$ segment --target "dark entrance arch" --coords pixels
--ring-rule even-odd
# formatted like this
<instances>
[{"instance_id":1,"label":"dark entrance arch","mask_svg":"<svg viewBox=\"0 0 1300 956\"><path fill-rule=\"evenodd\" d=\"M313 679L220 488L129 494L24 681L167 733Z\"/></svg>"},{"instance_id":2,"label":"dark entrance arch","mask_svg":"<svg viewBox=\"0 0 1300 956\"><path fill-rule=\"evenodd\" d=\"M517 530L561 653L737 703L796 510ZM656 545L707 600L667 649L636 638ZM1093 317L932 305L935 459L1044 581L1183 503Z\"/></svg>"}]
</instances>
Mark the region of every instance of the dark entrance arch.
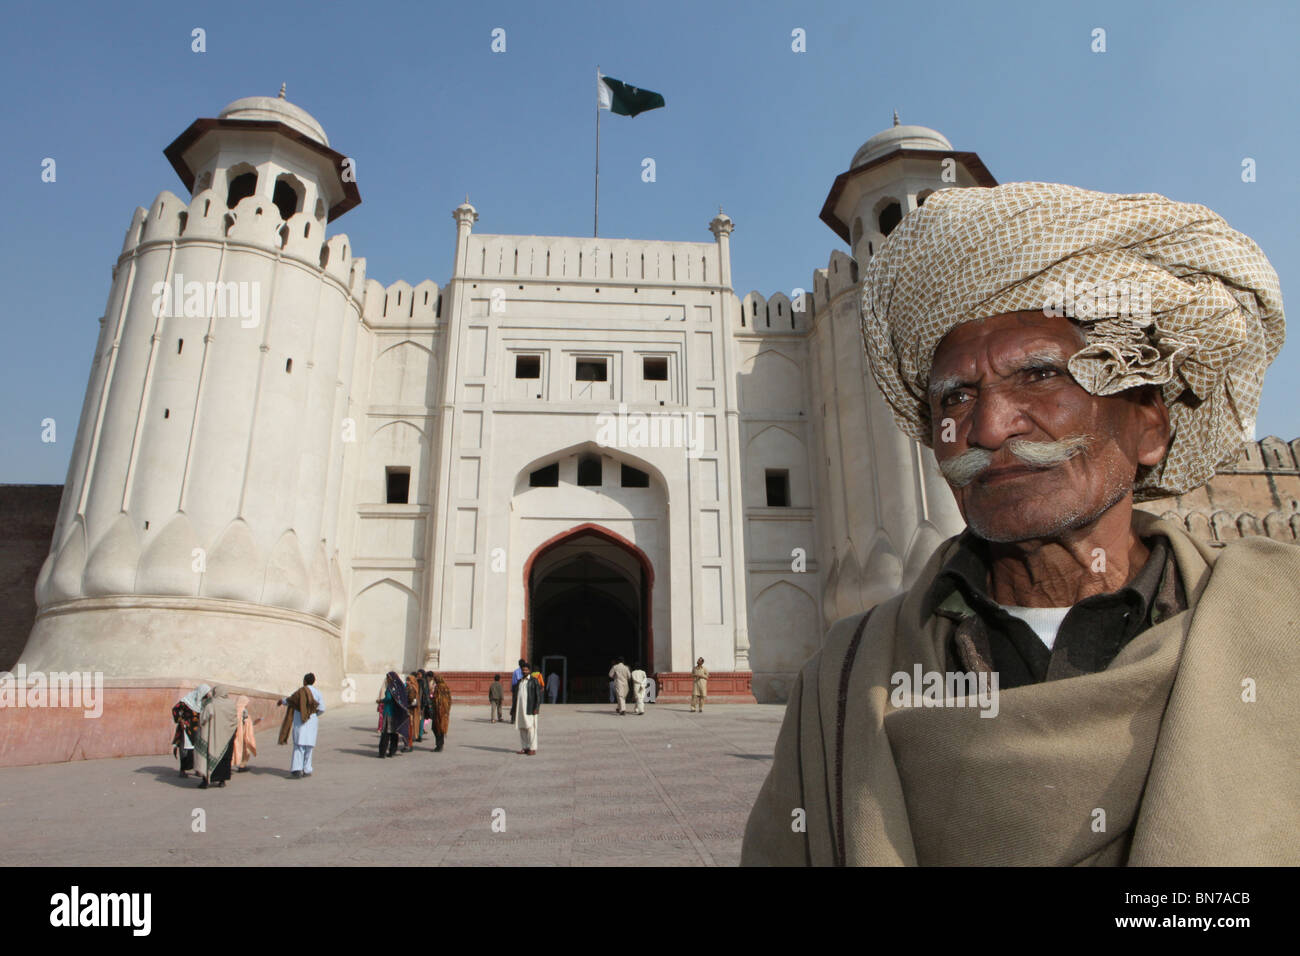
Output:
<instances>
[{"instance_id":1,"label":"dark entrance arch","mask_svg":"<svg viewBox=\"0 0 1300 956\"><path fill-rule=\"evenodd\" d=\"M563 656L567 659L569 702L605 702L608 698L608 671L612 657L623 656L630 667L640 660L648 671L653 671L652 593L654 576L650 561L640 548L616 533L593 523L585 523L556 535L539 546L524 565L525 618L522 624L521 656L540 666L544 657ZM609 561L609 544L635 561ZM569 548L570 554L550 562L542 560L559 548Z\"/></svg>"}]
</instances>

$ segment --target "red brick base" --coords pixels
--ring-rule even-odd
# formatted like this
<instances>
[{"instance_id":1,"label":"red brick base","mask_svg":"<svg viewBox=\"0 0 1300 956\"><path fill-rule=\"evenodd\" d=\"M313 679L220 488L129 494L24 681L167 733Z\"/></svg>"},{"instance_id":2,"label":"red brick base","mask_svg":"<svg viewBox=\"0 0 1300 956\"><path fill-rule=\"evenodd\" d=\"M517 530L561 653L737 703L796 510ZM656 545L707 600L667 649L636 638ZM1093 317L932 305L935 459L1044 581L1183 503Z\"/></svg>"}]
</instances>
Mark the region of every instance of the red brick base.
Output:
<instances>
[{"instance_id":1,"label":"red brick base","mask_svg":"<svg viewBox=\"0 0 1300 956\"><path fill-rule=\"evenodd\" d=\"M136 681L115 679L104 681L101 715L89 718L81 707L0 707L0 767L28 765L139 755L164 755L171 759L171 742L175 727L170 711L177 701L201 682L195 681ZM255 721L259 754L276 759L275 749L283 710L276 708L278 698L264 692L241 689L228 685L232 699L242 695L250 697L249 708Z\"/></svg>"}]
</instances>

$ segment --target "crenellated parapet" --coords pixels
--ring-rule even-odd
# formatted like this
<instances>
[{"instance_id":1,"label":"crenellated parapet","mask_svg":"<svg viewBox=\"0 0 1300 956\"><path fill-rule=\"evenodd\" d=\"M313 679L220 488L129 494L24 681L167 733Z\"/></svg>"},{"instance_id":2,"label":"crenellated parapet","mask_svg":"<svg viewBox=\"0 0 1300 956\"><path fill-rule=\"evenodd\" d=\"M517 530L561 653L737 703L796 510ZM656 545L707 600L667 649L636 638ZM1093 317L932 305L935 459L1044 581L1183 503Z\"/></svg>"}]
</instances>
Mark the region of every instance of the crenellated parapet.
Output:
<instances>
[{"instance_id":1,"label":"crenellated parapet","mask_svg":"<svg viewBox=\"0 0 1300 956\"><path fill-rule=\"evenodd\" d=\"M365 285L363 315L366 325L371 328L399 329L409 327L430 327L438 324L442 317L443 291L433 280L425 280L413 287L403 280L398 280L386 287L374 280L369 280Z\"/></svg>"},{"instance_id":2,"label":"crenellated parapet","mask_svg":"<svg viewBox=\"0 0 1300 956\"><path fill-rule=\"evenodd\" d=\"M466 275L473 277L617 282L621 284L681 284L718 285L721 273L716 243L679 242L621 239L471 234L466 255Z\"/></svg>"},{"instance_id":3,"label":"crenellated parapet","mask_svg":"<svg viewBox=\"0 0 1300 956\"><path fill-rule=\"evenodd\" d=\"M1288 544L1300 544L1300 511L1285 512L1272 510L1266 514L1221 510L1213 512L1199 511L1184 512L1170 511L1158 512L1153 508L1143 508L1175 524L1191 535L1215 547L1222 547L1236 540L1252 537L1262 537Z\"/></svg>"},{"instance_id":4,"label":"crenellated parapet","mask_svg":"<svg viewBox=\"0 0 1300 956\"><path fill-rule=\"evenodd\" d=\"M113 272L115 277L126 261L157 248L158 244L211 243L226 249L258 253L314 271L323 278L337 283L360 303L365 289L365 259L352 259L350 241L345 233L326 237L324 223L317 217L301 211L284 220L275 205L256 195L244 197L234 208L228 208L213 189L196 193L188 203L167 189L160 192L148 210L136 207Z\"/></svg>"}]
</instances>

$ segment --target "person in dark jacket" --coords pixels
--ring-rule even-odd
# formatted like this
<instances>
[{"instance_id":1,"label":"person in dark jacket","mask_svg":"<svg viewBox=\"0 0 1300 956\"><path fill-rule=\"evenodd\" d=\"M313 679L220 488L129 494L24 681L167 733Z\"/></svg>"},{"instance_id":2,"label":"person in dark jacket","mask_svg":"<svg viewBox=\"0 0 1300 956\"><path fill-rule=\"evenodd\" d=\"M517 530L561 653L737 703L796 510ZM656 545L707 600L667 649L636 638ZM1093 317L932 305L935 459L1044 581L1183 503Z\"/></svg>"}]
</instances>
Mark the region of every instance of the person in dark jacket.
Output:
<instances>
[{"instance_id":1,"label":"person in dark jacket","mask_svg":"<svg viewBox=\"0 0 1300 956\"><path fill-rule=\"evenodd\" d=\"M522 749L516 753L522 755L536 755L539 716L542 703L542 690L540 684L530 677L531 667L525 662L521 667L522 678L515 690L515 707L514 722L520 733Z\"/></svg>"}]
</instances>

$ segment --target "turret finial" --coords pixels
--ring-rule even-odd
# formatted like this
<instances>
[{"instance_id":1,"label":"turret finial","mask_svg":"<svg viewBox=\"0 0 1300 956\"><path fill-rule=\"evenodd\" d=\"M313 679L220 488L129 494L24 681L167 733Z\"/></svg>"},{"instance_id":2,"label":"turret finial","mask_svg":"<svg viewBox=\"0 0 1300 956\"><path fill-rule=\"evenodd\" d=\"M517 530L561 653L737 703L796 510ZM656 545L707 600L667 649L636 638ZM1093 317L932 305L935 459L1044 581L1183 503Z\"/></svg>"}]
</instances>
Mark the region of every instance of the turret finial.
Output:
<instances>
[{"instance_id":1,"label":"turret finial","mask_svg":"<svg viewBox=\"0 0 1300 956\"><path fill-rule=\"evenodd\" d=\"M896 108L893 112L893 126L896 127L900 125L900 121L899 114Z\"/></svg>"},{"instance_id":2,"label":"turret finial","mask_svg":"<svg viewBox=\"0 0 1300 956\"><path fill-rule=\"evenodd\" d=\"M282 99L286 99L286 91L287 83L282 82L278 98Z\"/></svg>"}]
</instances>

